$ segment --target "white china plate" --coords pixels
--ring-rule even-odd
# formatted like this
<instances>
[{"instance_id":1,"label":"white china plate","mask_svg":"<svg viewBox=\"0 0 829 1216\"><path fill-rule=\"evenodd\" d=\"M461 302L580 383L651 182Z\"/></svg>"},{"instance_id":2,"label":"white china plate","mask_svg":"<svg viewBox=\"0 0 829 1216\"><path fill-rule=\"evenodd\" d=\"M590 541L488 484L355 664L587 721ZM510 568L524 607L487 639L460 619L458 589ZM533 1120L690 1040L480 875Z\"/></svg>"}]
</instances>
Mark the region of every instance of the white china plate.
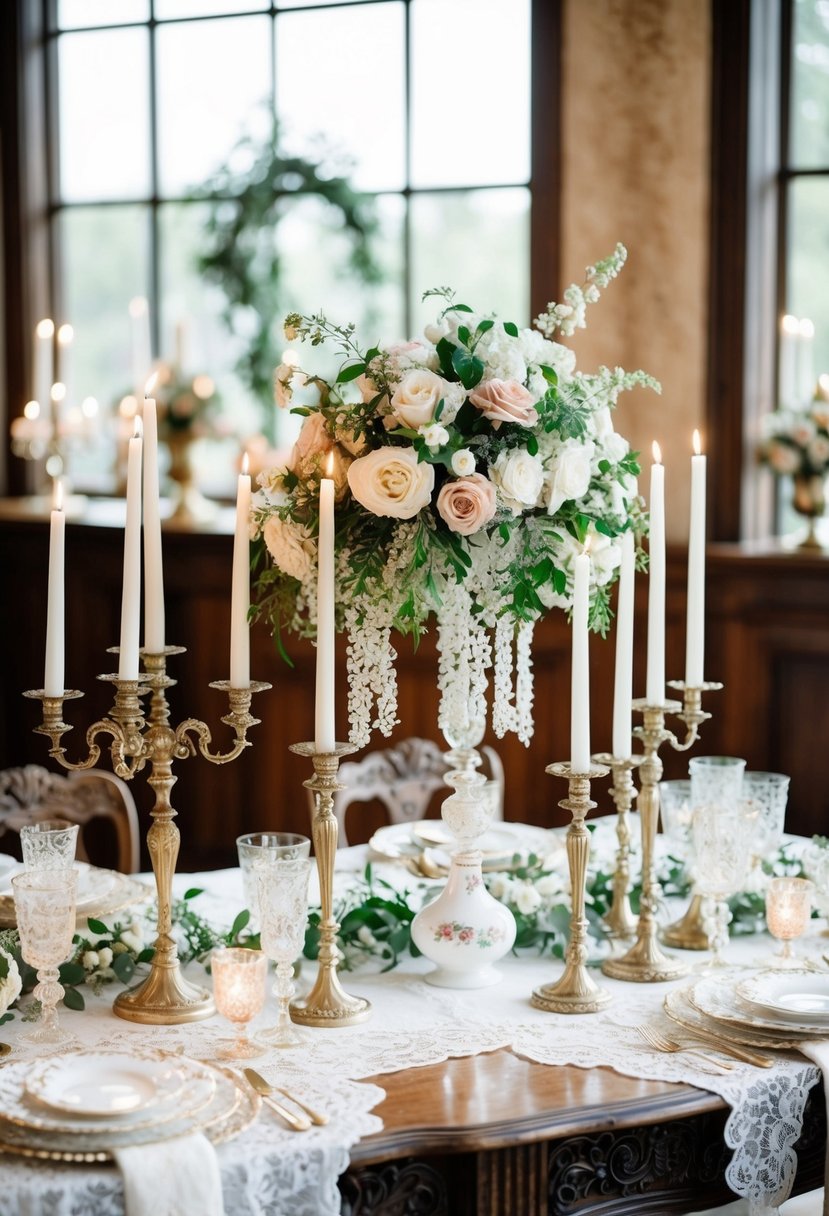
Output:
<instances>
[{"instance_id":1,"label":"white china plate","mask_svg":"<svg viewBox=\"0 0 829 1216\"><path fill-rule=\"evenodd\" d=\"M788 1038L778 1031L764 1031L757 1028L723 1022L703 1014L690 1002L689 989L676 988L665 994L663 1008L668 1017L682 1027L691 1031L701 1030L709 1034L713 1034L725 1041L750 1047L778 1050L798 1048L808 1036L800 1035Z\"/></svg>"},{"instance_id":2,"label":"white china plate","mask_svg":"<svg viewBox=\"0 0 829 1216\"><path fill-rule=\"evenodd\" d=\"M737 994L734 981L716 976L711 976L698 980L688 991L688 998L696 1009L719 1022L767 1032L776 1032L804 1038L824 1037L826 1033L826 1023L818 1023L802 1019L782 1021L779 1017L764 1014L760 1011L742 1004Z\"/></svg>"},{"instance_id":3,"label":"white china plate","mask_svg":"<svg viewBox=\"0 0 829 1216\"><path fill-rule=\"evenodd\" d=\"M112 1118L155 1107L179 1094L184 1086L185 1075L176 1057L91 1050L37 1062L25 1080L24 1088L27 1095L42 1105L77 1117Z\"/></svg>"},{"instance_id":4,"label":"white china plate","mask_svg":"<svg viewBox=\"0 0 829 1216\"><path fill-rule=\"evenodd\" d=\"M519 823L498 823L490 827L479 842L486 867L491 868L496 865L509 866L517 853L523 861L531 852L543 858L562 848L561 842L550 830ZM429 819L406 824L389 825L378 830L368 843L371 851L384 858L395 860L417 857L425 847L436 846L442 849L453 849L456 842L440 819Z\"/></svg>"},{"instance_id":5,"label":"white china plate","mask_svg":"<svg viewBox=\"0 0 829 1216\"><path fill-rule=\"evenodd\" d=\"M789 1022L801 1022L805 1020L817 1024L825 1024L829 1029L829 974L804 971L792 971L777 973L766 973L738 983L735 990L739 998L761 1015Z\"/></svg>"},{"instance_id":6,"label":"white china plate","mask_svg":"<svg viewBox=\"0 0 829 1216\"><path fill-rule=\"evenodd\" d=\"M139 1126L126 1122L123 1127L103 1132L93 1127L82 1132L46 1130L27 1125L21 1126L5 1118L9 1096L16 1104L25 1099L24 1085L30 1064L24 1061L7 1064L0 1071L0 1151L33 1158L80 1162L107 1161L117 1148L169 1140L201 1130L214 1144L223 1143L243 1131L257 1116L261 1108L261 1098L233 1071L160 1052L172 1061L196 1066L215 1077L215 1091L210 1101L193 1113L175 1117L160 1124L145 1122Z\"/></svg>"},{"instance_id":7,"label":"white china plate","mask_svg":"<svg viewBox=\"0 0 829 1216\"><path fill-rule=\"evenodd\" d=\"M98 868L82 862L75 862L75 868L77 875L76 901L78 909L93 901L101 900L114 888L117 876L115 872ZM15 864L0 875L0 896L13 897L12 878L24 872L25 867L20 863Z\"/></svg>"},{"instance_id":8,"label":"white china plate","mask_svg":"<svg viewBox=\"0 0 829 1216\"><path fill-rule=\"evenodd\" d=\"M84 863L76 863L79 871L79 895L77 905L77 917L80 922L90 917L100 918L127 907L137 906L149 900L154 895L154 888L129 875L88 865ZM0 928L15 927L16 921L13 897L9 882L9 894L0 893ZM17 873L23 869L17 862Z\"/></svg>"}]
</instances>

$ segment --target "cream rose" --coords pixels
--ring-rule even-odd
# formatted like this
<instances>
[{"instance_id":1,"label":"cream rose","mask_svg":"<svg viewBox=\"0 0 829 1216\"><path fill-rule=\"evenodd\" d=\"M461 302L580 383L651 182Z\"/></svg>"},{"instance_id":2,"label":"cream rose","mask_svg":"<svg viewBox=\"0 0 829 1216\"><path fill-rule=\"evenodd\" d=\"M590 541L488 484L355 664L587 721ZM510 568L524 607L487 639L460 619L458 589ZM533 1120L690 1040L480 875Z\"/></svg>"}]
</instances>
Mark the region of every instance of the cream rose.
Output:
<instances>
[{"instance_id":1,"label":"cream rose","mask_svg":"<svg viewBox=\"0 0 829 1216\"><path fill-rule=\"evenodd\" d=\"M470 393L469 400L498 428L502 422L516 423L526 427L534 426L538 419L534 396L521 384L515 380L490 379L478 387Z\"/></svg>"},{"instance_id":2,"label":"cream rose","mask_svg":"<svg viewBox=\"0 0 829 1216\"><path fill-rule=\"evenodd\" d=\"M436 505L438 512L452 531L465 535L477 532L493 518L496 508L496 488L490 480L481 474L473 473L472 475L446 482L439 492Z\"/></svg>"},{"instance_id":3,"label":"cream rose","mask_svg":"<svg viewBox=\"0 0 829 1216\"><path fill-rule=\"evenodd\" d=\"M281 519L278 515L274 515L266 520L263 529L263 537L267 548L277 566L286 574L302 582L312 574L316 553L316 548L313 538L307 529L290 521Z\"/></svg>"},{"instance_id":4,"label":"cream rose","mask_svg":"<svg viewBox=\"0 0 829 1216\"><path fill-rule=\"evenodd\" d=\"M384 447L375 450L353 462L348 469L348 483L354 498L373 514L403 519L412 518L429 503L434 486L434 467L427 463L418 463L417 456L413 449Z\"/></svg>"},{"instance_id":5,"label":"cream rose","mask_svg":"<svg viewBox=\"0 0 829 1216\"><path fill-rule=\"evenodd\" d=\"M456 476L468 476L475 472L475 459L474 455L470 449L466 448L458 450L454 453L451 459L451 467Z\"/></svg>"},{"instance_id":6,"label":"cream rose","mask_svg":"<svg viewBox=\"0 0 829 1216\"><path fill-rule=\"evenodd\" d=\"M413 369L405 374L396 388L391 401L393 412L403 425L415 429L428 424L433 420L436 408L444 393L444 382L439 376L427 369Z\"/></svg>"},{"instance_id":7,"label":"cream rose","mask_svg":"<svg viewBox=\"0 0 829 1216\"><path fill-rule=\"evenodd\" d=\"M544 470L540 460L523 449L511 449L500 453L495 462L490 468L491 477L499 491L505 505L516 515L523 513L527 508L536 506L543 486Z\"/></svg>"},{"instance_id":8,"label":"cream rose","mask_svg":"<svg viewBox=\"0 0 829 1216\"><path fill-rule=\"evenodd\" d=\"M550 488L548 500L548 509L550 514L555 513L564 502L576 500L582 497L589 489L594 448L593 442L583 442L573 439L569 439L560 445L550 464Z\"/></svg>"}]
</instances>

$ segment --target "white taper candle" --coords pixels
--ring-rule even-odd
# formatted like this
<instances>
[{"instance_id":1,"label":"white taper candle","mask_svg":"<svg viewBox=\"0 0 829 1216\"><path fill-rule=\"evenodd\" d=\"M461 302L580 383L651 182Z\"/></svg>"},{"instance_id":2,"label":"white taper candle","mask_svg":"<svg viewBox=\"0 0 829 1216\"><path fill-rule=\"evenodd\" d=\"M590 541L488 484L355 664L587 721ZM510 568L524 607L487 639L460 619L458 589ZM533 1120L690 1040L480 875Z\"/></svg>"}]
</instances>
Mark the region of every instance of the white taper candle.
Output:
<instances>
[{"instance_id":1,"label":"white taper candle","mask_svg":"<svg viewBox=\"0 0 829 1216\"><path fill-rule=\"evenodd\" d=\"M139 667L139 640L141 581L141 549L142 443L140 418L135 420L135 435L129 440L127 467L126 510L120 639L119 648L119 680L137 680Z\"/></svg>"},{"instance_id":2,"label":"white taper candle","mask_svg":"<svg viewBox=\"0 0 829 1216\"><path fill-rule=\"evenodd\" d=\"M694 453L691 459L691 497L687 587L687 613L685 682L688 687L700 687L703 683L705 618L705 552L706 530L706 457L701 451L699 432L695 430L693 435Z\"/></svg>"},{"instance_id":3,"label":"white taper candle","mask_svg":"<svg viewBox=\"0 0 829 1216\"><path fill-rule=\"evenodd\" d=\"M570 758L571 772L579 774L588 773L590 769L590 701L589 678L589 638L588 629L589 609L590 555L585 551L574 558L574 582L572 624L571 711L571 753Z\"/></svg>"},{"instance_id":4,"label":"white taper candle","mask_svg":"<svg viewBox=\"0 0 829 1216\"><path fill-rule=\"evenodd\" d=\"M646 698L650 705L663 705L665 696L665 561L664 469L659 445L654 441L653 448L654 463L651 468L649 514L649 581Z\"/></svg>"},{"instance_id":5,"label":"white taper candle","mask_svg":"<svg viewBox=\"0 0 829 1216\"><path fill-rule=\"evenodd\" d=\"M65 603L65 514L63 510L61 481L56 479L50 522L46 640L44 686L44 695L53 697L62 696L64 692Z\"/></svg>"},{"instance_id":6,"label":"white taper candle","mask_svg":"<svg viewBox=\"0 0 829 1216\"><path fill-rule=\"evenodd\" d=\"M332 753L335 745L335 553L334 547L335 529L334 503L335 499L335 484L332 478L333 458L329 455L327 471L329 475L320 481L317 599L316 681L315 704L315 745L318 753Z\"/></svg>"},{"instance_id":7,"label":"white taper candle","mask_svg":"<svg viewBox=\"0 0 829 1216\"><path fill-rule=\"evenodd\" d=\"M247 688L250 684L250 646L248 617L250 605L250 524L251 478L248 472L249 462L247 453L245 453L237 483L236 515L232 573L230 657L230 685L236 689Z\"/></svg>"},{"instance_id":8,"label":"white taper candle","mask_svg":"<svg viewBox=\"0 0 829 1216\"><path fill-rule=\"evenodd\" d=\"M55 328L53 321L47 317L36 324L35 333L33 368L33 398L39 402L43 415L48 412L50 401L50 391L53 379L53 344Z\"/></svg>"},{"instance_id":9,"label":"white taper candle","mask_svg":"<svg viewBox=\"0 0 829 1216\"><path fill-rule=\"evenodd\" d=\"M633 532L627 531L621 538L621 558L616 625L616 642L612 742L612 753L615 760L626 760L630 758L632 749L632 685L633 649L635 549Z\"/></svg>"},{"instance_id":10,"label":"white taper candle","mask_svg":"<svg viewBox=\"0 0 829 1216\"><path fill-rule=\"evenodd\" d=\"M789 409L795 408L797 401L797 372L798 350L800 342L800 324L798 318L790 314L782 316L780 324L778 359L778 406Z\"/></svg>"},{"instance_id":11,"label":"white taper candle","mask_svg":"<svg viewBox=\"0 0 829 1216\"><path fill-rule=\"evenodd\" d=\"M148 397L144 400L143 422L144 432L143 469L144 575L144 599L145 609L144 632L144 649L151 654L161 654L165 647L165 615L158 466L157 407L155 399ZM146 391L152 391L150 382Z\"/></svg>"}]
</instances>

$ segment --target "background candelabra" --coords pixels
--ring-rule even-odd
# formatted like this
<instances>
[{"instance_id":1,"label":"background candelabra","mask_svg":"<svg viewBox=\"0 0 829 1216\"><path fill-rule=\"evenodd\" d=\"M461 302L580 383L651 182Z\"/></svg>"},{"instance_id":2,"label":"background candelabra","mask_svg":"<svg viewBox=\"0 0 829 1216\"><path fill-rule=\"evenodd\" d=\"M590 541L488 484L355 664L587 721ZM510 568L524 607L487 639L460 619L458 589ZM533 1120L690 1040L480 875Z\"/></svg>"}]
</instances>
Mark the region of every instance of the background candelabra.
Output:
<instances>
[{"instance_id":1,"label":"background candelabra","mask_svg":"<svg viewBox=\"0 0 829 1216\"><path fill-rule=\"evenodd\" d=\"M172 937L172 883L181 839L170 797L175 780L172 763L199 754L213 764L224 764L237 758L249 744L246 732L260 721L249 713L253 693L271 688L267 683L253 682L242 688L233 688L228 681L216 681L209 686L227 692L231 711L220 720L234 730L235 738L228 752L211 752L212 736L209 725L193 717L171 727L166 691L177 682L166 674L167 657L184 653L184 648L169 646L157 654L141 651L145 669L135 680L107 674L98 677L115 685L115 701L109 716L92 724L86 732L87 758L75 762L68 760L61 739L72 727L63 720L63 702L83 696L79 690L65 690L58 696L47 695L43 689L26 692L25 696L43 701L43 721L35 730L51 739L50 755L69 771L93 768L102 756L98 736L109 736L113 770L121 779L130 780L150 762L148 782L156 794L147 841L156 882L158 901L157 935L150 974L140 985L119 995L114 1004L114 1012L129 1021L151 1024L178 1024L203 1019L215 1012L211 993L182 978L175 942ZM150 693L149 714L145 716L142 699Z\"/></svg>"},{"instance_id":2,"label":"background candelabra","mask_svg":"<svg viewBox=\"0 0 829 1216\"><path fill-rule=\"evenodd\" d=\"M659 810L659 783L664 769L658 752L666 741L675 751L686 751L697 739L700 724L712 716L701 708L702 692L721 688L719 683L706 682L695 688L677 680L668 685L683 692L683 701L666 700L661 704L650 704L647 698L634 701L632 708L643 715L643 725L635 728L634 733L642 742L643 753L631 761L639 767L640 789L637 804L639 810L642 838L642 888L635 942L623 956L606 959L602 965L603 972L613 978L642 982L660 982L676 978L686 973L687 965L663 952L657 939L657 908L660 892L656 877L654 850ZM686 725L686 737L681 741L664 725L667 713L679 717Z\"/></svg>"}]
</instances>

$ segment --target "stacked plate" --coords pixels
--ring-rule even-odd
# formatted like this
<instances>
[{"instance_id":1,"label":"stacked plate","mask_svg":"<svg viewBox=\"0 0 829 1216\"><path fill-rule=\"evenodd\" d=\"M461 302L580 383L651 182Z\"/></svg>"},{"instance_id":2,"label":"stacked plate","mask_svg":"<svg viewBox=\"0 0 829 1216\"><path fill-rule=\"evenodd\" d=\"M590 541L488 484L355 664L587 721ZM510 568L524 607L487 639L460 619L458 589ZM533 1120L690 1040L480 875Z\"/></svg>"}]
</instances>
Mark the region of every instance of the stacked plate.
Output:
<instances>
[{"instance_id":1,"label":"stacked plate","mask_svg":"<svg viewBox=\"0 0 829 1216\"><path fill-rule=\"evenodd\" d=\"M456 848L456 842L443 822L437 819L428 819L405 824L390 825L379 830L369 841L369 848L374 855L383 859L399 861L416 860L425 853L436 867L448 867L451 853ZM563 851L563 843L552 831L525 824L507 822L493 824L479 841L484 869L505 870L525 863L531 853L545 860L551 853Z\"/></svg>"},{"instance_id":2,"label":"stacked plate","mask_svg":"<svg viewBox=\"0 0 829 1216\"><path fill-rule=\"evenodd\" d=\"M110 1160L115 1150L203 1131L214 1144L232 1138L250 1124L259 1112L261 1099L232 1072L161 1050L111 1051L101 1049L75 1052L41 1059L34 1065L24 1061L6 1064L0 1072L0 1151L38 1158L85 1162Z\"/></svg>"},{"instance_id":3,"label":"stacked plate","mask_svg":"<svg viewBox=\"0 0 829 1216\"><path fill-rule=\"evenodd\" d=\"M154 893L154 888L132 877L115 871L100 868L81 862L76 862L75 867L78 875L77 896L77 913L79 920L106 915L121 909L146 902ZM0 928L15 927L15 915L11 879L23 870L23 865L13 859L4 857L0 861Z\"/></svg>"},{"instance_id":4,"label":"stacked plate","mask_svg":"<svg viewBox=\"0 0 829 1216\"><path fill-rule=\"evenodd\" d=\"M675 1021L687 1029L701 1031L732 1042L761 1047L796 1048L803 1040L829 1038L829 974L803 971L764 972L747 979L726 978L712 975L699 980L690 987L668 993L664 1002L665 1012Z\"/></svg>"}]
</instances>

